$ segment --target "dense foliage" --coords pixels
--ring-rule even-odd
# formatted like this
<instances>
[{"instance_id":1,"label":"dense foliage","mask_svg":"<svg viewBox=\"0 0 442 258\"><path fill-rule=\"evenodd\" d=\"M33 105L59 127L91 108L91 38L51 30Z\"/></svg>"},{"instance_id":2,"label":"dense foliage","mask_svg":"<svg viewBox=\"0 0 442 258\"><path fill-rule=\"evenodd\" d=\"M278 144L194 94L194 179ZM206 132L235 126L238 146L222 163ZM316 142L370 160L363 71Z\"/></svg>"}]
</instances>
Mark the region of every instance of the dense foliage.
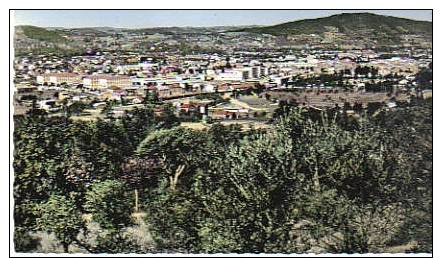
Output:
<instances>
[{"instance_id":1,"label":"dense foliage","mask_svg":"<svg viewBox=\"0 0 442 258\"><path fill-rule=\"evenodd\" d=\"M432 100L421 100L394 110L368 113L361 112L360 117L349 122L335 113L314 113L295 106L280 109L268 131L244 131L238 126L225 127L215 123L207 130L197 131L176 126L176 118L171 114L157 117L149 107L132 112L127 117L93 122L73 122L67 118L51 118L41 114L32 114L15 118L14 145L14 197L15 247L17 251L26 252L41 250L41 242L34 234L53 234L63 250L99 253L158 252L211 253L222 252L255 253L348 252L432 252Z\"/></svg>"}]
</instances>

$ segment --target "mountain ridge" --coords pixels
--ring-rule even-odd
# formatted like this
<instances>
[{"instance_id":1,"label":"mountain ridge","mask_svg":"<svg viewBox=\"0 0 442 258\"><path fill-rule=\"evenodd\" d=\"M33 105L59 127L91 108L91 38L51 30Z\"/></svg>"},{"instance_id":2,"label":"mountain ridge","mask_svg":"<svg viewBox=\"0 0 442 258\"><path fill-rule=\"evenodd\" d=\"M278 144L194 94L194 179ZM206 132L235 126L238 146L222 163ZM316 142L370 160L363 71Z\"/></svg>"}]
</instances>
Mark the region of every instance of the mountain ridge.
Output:
<instances>
[{"instance_id":1,"label":"mountain ridge","mask_svg":"<svg viewBox=\"0 0 442 258\"><path fill-rule=\"evenodd\" d=\"M391 16L380 15L367 12L363 12L359 13L343 13L319 18L298 20L269 26L265 26L254 28L246 28L234 31L236 32L247 32L264 34L279 35L314 34L324 33L328 31L326 27L336 27L340 33L347 33L356 29L382 30L390 34L411 33L432 33L432 22L408 19Z\"/></svg>"}]
</instances>

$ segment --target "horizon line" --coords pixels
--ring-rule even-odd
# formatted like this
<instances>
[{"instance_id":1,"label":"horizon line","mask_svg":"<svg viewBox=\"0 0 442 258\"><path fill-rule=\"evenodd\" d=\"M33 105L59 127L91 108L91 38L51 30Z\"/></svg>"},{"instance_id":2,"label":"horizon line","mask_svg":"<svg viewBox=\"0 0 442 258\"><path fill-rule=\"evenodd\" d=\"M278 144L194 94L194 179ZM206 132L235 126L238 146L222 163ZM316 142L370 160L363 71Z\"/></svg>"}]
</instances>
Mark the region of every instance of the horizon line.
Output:
<instances>
[{"instance_id":1,"label":"horizon line","mask_svg":"<svg viewBox=\"0 0 442 258\"><path fill-rule=\"evenodd\" d=\"M312 20L346 14L369 14L388 17L392 17L400 19L403 19L420 22L426 22L433 23L432 19L430 20L424 20L409 18L402 17L391 15L377 14L372 12L361 10L361 12L340 12L342 13L320 16L313 18L296 19L289 21L272 24L249 24L227 25L217 25L199 26L187 25L181 26L177 25L171 26L158 26L148 27L150 26L142 27L125 27L127 26L117 27L106 25L102 26L98 25L78 26L74 27L64 26L42 26L31 24L14 24L14 27L21 26L31 26L43 28L55 29L59 28L64 29L76 29L99 28L105 28L127 30L152 29L157 29L180 28L206 28L229 27L244 27L248 26L253 27L260 27L273 26L281 24L299 21L306 20ZM266 11L264 10L248 10L251 11ZM383 9L372 9L375 10L385 10ZM106 10L95 10L98 11L108 11ZM144 11L142 10L132 10L135 11ZM119 11L117 10L108 10L111 11ZM127 11L123 9L122 11ZM58 11L57 9L53 11ZM93 9L89 11L94 11ZM150 11L149 9L145 11ZM200 11L205 11L204 9ZM223 11L222 9L218 11Z\"/></svg>"}]
</instances>

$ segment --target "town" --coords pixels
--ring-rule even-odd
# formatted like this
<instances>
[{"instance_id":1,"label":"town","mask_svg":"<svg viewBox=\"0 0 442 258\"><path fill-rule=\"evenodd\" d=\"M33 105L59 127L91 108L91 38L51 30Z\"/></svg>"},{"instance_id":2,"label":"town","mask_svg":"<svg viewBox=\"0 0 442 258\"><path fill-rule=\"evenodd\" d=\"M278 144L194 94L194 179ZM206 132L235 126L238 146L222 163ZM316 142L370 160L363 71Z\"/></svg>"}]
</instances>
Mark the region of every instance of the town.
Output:
<instances>
[{"instance_id":1,"label":"town","mask_svg":"<svg viewBox=\"0 0 442 258\"><path fill-rule=\"evenodd\" d=\"M433 32L432 10L372 10L368 12L347 12L336 10L193 10L47 10L15 10L16 20L22 21L14 26L12 100L13 152L10 193L13 198L13 247L17 253L124 254L273 254L408 254L431 255L433 251ZM213 19L225 20L218 26L202 26ZM249 19L250 25L230 25L245 18ZM169 18L174 27L164 27L164 16ZM28 21L46 21L45 26ZM280 24L283 14L291 16ZM307 14L314 15L312 19L301 18ZM190 27L184 23L189 20L195 20Z\"/></svg>"},{"instance_id":2,"label":"town","mask_svg":"<svg viewBox=\"0 0 442 258\"><path fill-rule=\"evenodd\" d=\"M430 68L432 61L431 43L417 36L405 35L398 46L392 46L389 51L374 47L366 48L355 44L347 49L323 49L328 45L329 37L335 37L331 31L318 43L314 36L304 48L290 48L285 45L279 47L274 36L253 37L249 32L214 32L199 34L185 32L169 35L162 32L113 32L93 37L92 32L79 32L72 35L76 42L90 42L91 47L82 55L28 54L19 55L14 62L16 89L14 105L16 114L23 114L33 108L39 108L53 115L64 114L69 106L74 112L72 118L85 120L124 116L126 111L142 106L153 99L158 103L163 102L172 105L175 113L193 121L205 122L232 120L248 120L260 123L270 118L281 100L292 100L303 106L321 108L343 106L347 102L351 105L361 105L365 107L372 102L379 102L386 107L395 107L397 101L410 101L412 96L431 97L431 85L417 87L416 76L419 72ZM223 47L212 49L205 48L208 42L216 39ZM175 44L183 40L196 44L186 48ZM231 44L233 49L226 49ZM117 46L123 50L116 51Z\"/></svg>"}]
</instances>

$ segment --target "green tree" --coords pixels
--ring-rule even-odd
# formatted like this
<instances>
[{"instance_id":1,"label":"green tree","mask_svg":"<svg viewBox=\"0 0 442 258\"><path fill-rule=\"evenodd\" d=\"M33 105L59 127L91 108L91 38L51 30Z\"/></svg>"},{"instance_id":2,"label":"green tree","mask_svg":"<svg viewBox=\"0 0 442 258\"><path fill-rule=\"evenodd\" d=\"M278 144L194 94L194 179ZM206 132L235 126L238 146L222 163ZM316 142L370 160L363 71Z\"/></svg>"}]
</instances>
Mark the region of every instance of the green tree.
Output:
<instances>
[{"instance_id":1,"label":"green tree","mask_svg":"<svg viewBox=\"0 0 442 258\"><path fill-rule=\"evenodd\" d=\"M37 203L45 201L53 193L59 193L68 194L70 189L65 186L67 182L64 176L65 165L65 161L68 154L70 141L69 130L70 123L64 119L60 118L48 118L44 116L27 115L25 118L15 118L14 143L14 198L15 202L14 209L14 220L16 226L32 228L35 224L35 215L32 214L32 207Z\"/></svg>"},{"instance_id":2,"label":"green tree","mask_svg":"<svg viewBox=\"0 0 442 258\"><path fill-rule=\"evenodd\" d=\"M67 107L67 112L68 114L72 114L79 115L84 109L88 108L88 105L84 103L80 102L75 102L73 103Z\"/></svg>"},{"instance_id":3,"label":"green tree","mask_svg":"<svg viewBox=\"0 0 442 258\"><path fill-rule=\"evenodd\" d=\"M195 194L203 207L204 214L199 225L200 249L205 252L273 252L279 250L290 241L287 232L296 220L296 209L304 194L304 186L309 184L297 168L297 161L291 157L290 152L293 147L291 140L280 134L271 134L258 137L252 140L243 140L238 147L232 145L225 157L218 157L212 161L210 168L206 171L200 170L195 183Z\"/></svg>"},{"instance_id":4,"label":"green tree","mask_svg":"<svg viewBox=\"0 0 442 258\"><path fill-rule=\"evenodd\" d=\"M130 191L127 190L123 183L115 180L106 180L102 182L94 183L86 194L84 208L86 212L92 214L93 220L99 223L103 228L110 229L118 229L130 224L131 220L130 216L133 211L134 201Z\"/></svg>"},{"instance_id":5,"label":"green tree","mask_svg":"<svg viewBox=\"0 0 442 258\"><path fill-rule=\"evenodd\" d=\"M210 158L210 143L208 140L208 134L204 132L194 131L194 130L179 127L175 128L159 130L149 135L146 139L141 142L137 149L137 155L141 157L145 157L157 160L161 165L164 174L160 178L168 180L169 184L171 190L176 190L180 181L180 187L188 187L191 181L195 169L204 165Z\"/></svg>"},{"instance_id":6,"label":"green tree","mask_svg":"<svg viewBox=\"0 0 442 258\"><path fill-rule=\"evenodd\" d=\"M144 139L145 139L149 132L154 131L156 124L153 111L149 106L145 108L137 108L129 112L126 118L121 121L122 125L130 143L131 149L135 150L139 143Z\"/></svg>"},{"instance_id":7,"label":"green tree","mask_svg":"<svg viewBox=\"0 0 442 258\"><path fill-rule=\"evenodd\" d=\"M36 229L51 233L54 233L57 238L61 243L66 253L69 251L69 245L75 241L78 234L84 226L80 213L72 200L63 196L57 195L51 195L47 201L36 206L35 213L37 214L36 225Z\"/></svg>"}]
</instances>

